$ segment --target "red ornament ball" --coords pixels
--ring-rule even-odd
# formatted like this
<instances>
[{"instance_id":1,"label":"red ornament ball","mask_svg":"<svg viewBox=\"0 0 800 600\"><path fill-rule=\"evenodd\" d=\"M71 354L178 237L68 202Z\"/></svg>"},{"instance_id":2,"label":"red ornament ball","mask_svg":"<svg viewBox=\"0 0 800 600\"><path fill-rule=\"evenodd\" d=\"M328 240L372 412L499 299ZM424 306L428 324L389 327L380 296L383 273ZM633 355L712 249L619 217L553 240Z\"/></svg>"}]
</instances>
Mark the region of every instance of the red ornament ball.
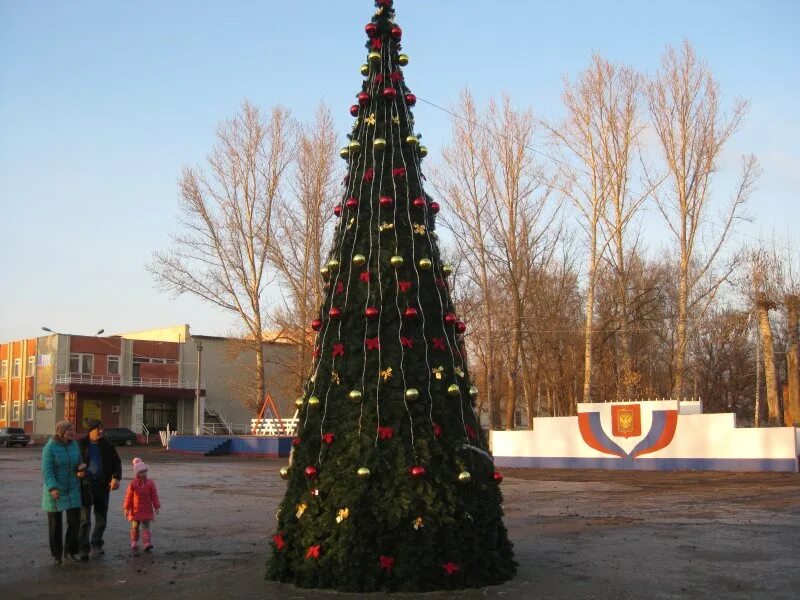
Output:
<instances>
[{"instance_id":1,"label":"red ornament ball","mask_svg":"<svg viewBox=\"0 0 800 600\"><path fill-rule=\"evenodd\" d=\"M409 469L409 472L412 478L418 479L424 476L426 472L425 468L422 466L414 466Z\"/></svg>"},{"instance_id":2,"label":"red ornament ball","mask_svg":"<svg viewBox=\"0 0 800 600\"><path fill-rule=\"evenodd\" d=\"M320 331L323 325L323 322L319 319L314 319L311 323L311 328L315 331Z\"/></svg>"},{"instance_id":3,"label":"red ornament ball","mask_svg":"<svg viewBox=\"0 0 800 600\"><path fill-rule=\"evenodd\" d=\"M304 474L307 479L316 479L318 472L317 468L313 466L309 466L304 469Z\"/></svg>"},{"instance_id":4,"label":"red ornament ball","mask_svg":"<svg viewBox=\"0 0 800 600\"><path fill-rule=\"evenodd\" d=\"M383 91L383 96L388 100L394 99L396 97L397 93L396 89L392 87L386 87Z\"/></svg>"},{"instance_id":5,"label":"red ornament ball","mask_svg":"<svg viewBox=\"0 0 800 600\"><path fill-rule=\"evenodd\" d=\"M370 97L368 93L361 91L357 96L358 101L361 106L365 106L369 103Z\"/></svg>"},{"instance_id":6,"label":"red ornament ball","mask_svg":"<svg viewBox=\"0 0 800 600\"><path fill-rule=\"evenodd\" d=\"M374 319L378 317L379 315L379 309L371 306L372 307L367 307L365 310L365 316L369 319Z\"/></svg>"},{"instance_id":7,"label":"red ornament ball","mask_svg":"<svg viewBox=\"0 0 800 600\"><path fill-rule=\"evenodd\" d=\"M365 26L365 31L370 38L374 37L374 36L377 32L377 25L371 22Z\"/></svg>"},{"instance_id":8,"label":"red ornament ball","mask_svg":"<svg viewBox=\"0 0 800 600\"><path fill-rule=\"evenodd\" d=\"M295 437L292 441L292 446L299 446L301 442L301 440L299 437Z\"/></svg>"},{"instance_id":9,"label":"red ornament ball","mask_svg":"<svg viewBox=\"0 0 800 600\"><path fill-rule=\"evenodd\" d=\"M337 217L341 216L342 210L342 206L341 204L337 204L334 208L334 213Z\"/></svg>"},{"instance_id":10,"label":"red ornament ball","mask_svg":"<svg viewBox=\"0 0 800 600\"><path fill-rule=\"evenodd\" d=\"M498 484L502 482L503 480L503 476L501 472L497 471L496 470L493 474L493 480Z\"/></svg>"},{"instance_id":11,"label":"red ornament ball","mask_svg":"<svg viewBox=\"0 0 800 600\"><path fill-rule=\"evenodd\" d=\"M456 324L456 329L457 333L461 334L465 333L465 332L467 328L466 324L462 321L458 321Z\"/></svg>"},{"instance_id":12,"label":"red ornament ball","mask_svg":"<svg viewBox=\"0 0 800 600\"><path fill-rule=\"evenodd\" d=\"M438 214L440 210L440 205L436 202L435 201L430 203L429 207L430 211L434 214Z\"/></svg>"},{"instance_id":13,"label":"red ornament ball","mask_svg":"<svg viewBox=\"0 0 800 600\"><path fill-rule=\"evenodd\" d=\"M350 112L351 116L356 117L358 116L359 112L359 104L355 104L350 107Z\"/></svg>"},{"instance_id":14,"label":"red ornament ball","mask_svg":"<svg viewBox=\"0 0 800 600\"><path fill-rule=\"evenodd\" d=\"M444 320L445 324L450 325L454 325L456 324L458 320L455 314L451 313L449 313L445 315Z\"/></svg>"},{"instance_id":15,"label":"red ornament ball","mask_svg":"<svg viewBox=\"0 0 800 600\"><path fill-rule=\"evenodd\" d=\"M402 37L402 29L398 26L394 26L391 30L391 34L394 39L400 40Z\"/></svg>"},{"instance_id":16,"label":"red ornament ball","mask_svg":"<svg viewBox=\"0 0 800 600\"><path fill-rule=\"evenodd\" d=\"M349 209L353 209L357 208L359 203L358 199L351 197L346 201L345 206Z\"/></svg>"},{"instance_id":17,"label":"red ornament ball","mask_svg":"<svg viewBox=\"0 0 800 600\"><path fill-rule=\"evenodd\" d=\"M422 197L418 197L413 200L412 203L413 206L418 209L423 209L425 206L426 202L424 198Z\"/></svg>"},{"instance_id":18,"label":"red ornament ball","mask_svg":"<svg viewBox=\"0 0 800 600\"><path fill-rule=\"evenodd\" d=\"M409 93L405 95L405 97L406 103L410 106L414 107L417 101L417 97L412 93Z\"/></svg>"},{"instance_id":19,"label":"red ornament ball","mask_svg":"<svg viewBox=\"0 0 800 600\"><path fill-rule=\"evenodd\" d=\"M393 198L387 196L384 196L380 197L379 202L380 206L384 208L388 208L392 207L393 203Z\"/></svg>"},{"instance_id":20,"label":"red ornament ball","mask_svg":"<svg viewBox=\"0 0 800 600\"><path fill-rule=\"evenodd\" d=\"M329 317L332 319L337 319L341 316L341 312L339 308L337 307L332 307L329 312Z\"/></svg>"},{"instance_id":21,"label":"red ornament ball","mask_svg":"<svg viewBox=\"0 0 800 600\"><path fill-rule=\"evenodd\" d=\"M413 319L417 318L418 314L418 312L416 308L412 307L408 307L404 310L403 317L409 319Z\"/></svg>"}]
</instances>

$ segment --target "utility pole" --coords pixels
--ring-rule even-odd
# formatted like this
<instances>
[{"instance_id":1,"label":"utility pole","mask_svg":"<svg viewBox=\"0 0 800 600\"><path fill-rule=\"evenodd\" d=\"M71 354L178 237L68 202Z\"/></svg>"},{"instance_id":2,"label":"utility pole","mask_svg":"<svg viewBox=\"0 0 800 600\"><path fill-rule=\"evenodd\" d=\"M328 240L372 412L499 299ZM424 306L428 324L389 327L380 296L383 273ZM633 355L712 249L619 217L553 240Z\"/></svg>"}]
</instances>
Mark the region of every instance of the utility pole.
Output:
<instances>
[{"instance_id":1,"label":"utility pole","mask_svg":"<svg viewBox=\"0 0 800 600\"><path fill-rule=\"evenodd\" d=\"M200 406L201 390L202 357L202 343L198 338L193 338L197 349L197 367L196 380L195 403L194 409L195 435L202 435L202 418Z\"/></svg>"}]
</instances>

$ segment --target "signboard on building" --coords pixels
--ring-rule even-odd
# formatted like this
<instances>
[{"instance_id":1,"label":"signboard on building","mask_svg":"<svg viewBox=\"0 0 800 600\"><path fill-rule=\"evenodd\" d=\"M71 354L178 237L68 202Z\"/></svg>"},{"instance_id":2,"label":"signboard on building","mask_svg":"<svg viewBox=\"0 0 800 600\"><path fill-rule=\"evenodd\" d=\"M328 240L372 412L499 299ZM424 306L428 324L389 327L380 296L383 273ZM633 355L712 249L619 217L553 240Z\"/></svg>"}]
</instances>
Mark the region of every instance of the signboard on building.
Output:
<instances>
[{"instance_id":1,"label":"signboard on building","mask_svg":"<svg viewBox=\"0 0 800 600\"><path fill-rule=\"evenodd\" d=\"M64 415L64 419L76 424L77 414L77 392L65 392Z\"/></svg>"}]
</instances>

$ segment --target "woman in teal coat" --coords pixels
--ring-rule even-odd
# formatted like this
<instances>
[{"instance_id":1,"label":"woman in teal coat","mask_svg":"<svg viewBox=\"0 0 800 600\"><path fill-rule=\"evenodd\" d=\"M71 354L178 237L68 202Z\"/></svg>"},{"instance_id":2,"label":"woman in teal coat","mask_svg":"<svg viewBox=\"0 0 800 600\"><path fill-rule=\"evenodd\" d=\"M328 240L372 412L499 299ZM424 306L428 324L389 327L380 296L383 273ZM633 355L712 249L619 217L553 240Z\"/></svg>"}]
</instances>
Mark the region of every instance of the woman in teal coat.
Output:
<instances>
[{"instance_id":1,"label":"woman in teal coat","mask_svg":"<svg viewBox=\"0 0 800 600\"><path fill-rule=\"evenodd\" d=\"M55 561L61 565L62 557L69 561L78 561L77 553L79 549L79 534L81 502L81 491L78 473L86 467L80 463L80 456L78 446L74 439L74 426L68 421L61 421L56 424L56 431L54 435L43 448L42 457L43 488L42 509L48 513L49 539L51 552ZM62 527L62 511L66 511L67 530L65 540Z\"/></svg>"}]
</instances>

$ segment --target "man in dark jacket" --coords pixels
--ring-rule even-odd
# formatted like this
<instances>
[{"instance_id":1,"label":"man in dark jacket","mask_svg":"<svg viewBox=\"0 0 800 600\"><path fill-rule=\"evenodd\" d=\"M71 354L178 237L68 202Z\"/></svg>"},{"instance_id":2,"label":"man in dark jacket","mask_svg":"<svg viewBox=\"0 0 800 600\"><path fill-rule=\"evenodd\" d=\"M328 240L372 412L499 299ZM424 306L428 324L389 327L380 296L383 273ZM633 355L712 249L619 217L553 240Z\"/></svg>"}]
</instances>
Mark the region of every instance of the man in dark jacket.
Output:
<instances>
[{"instance_id":1,"label":"man in dark jacket","mask_svg":"<svg viewBox=\"0 0 800 600\"><path fill-rule=\"evenodd\" d=\"M82 506L80 529L80 560L88 560L90 549L97 555L103 554L103 535L106 528L110 491L118 489L122 475L120 458L114 446L103 437L103 424L98 420L92 420L87 424L88 435L79 442L81 460L86 466L84 478L89 484L92 506ZM90 538L92 508L94 510L95 520L94 529Z\"/></svg>"}]
</instances>

